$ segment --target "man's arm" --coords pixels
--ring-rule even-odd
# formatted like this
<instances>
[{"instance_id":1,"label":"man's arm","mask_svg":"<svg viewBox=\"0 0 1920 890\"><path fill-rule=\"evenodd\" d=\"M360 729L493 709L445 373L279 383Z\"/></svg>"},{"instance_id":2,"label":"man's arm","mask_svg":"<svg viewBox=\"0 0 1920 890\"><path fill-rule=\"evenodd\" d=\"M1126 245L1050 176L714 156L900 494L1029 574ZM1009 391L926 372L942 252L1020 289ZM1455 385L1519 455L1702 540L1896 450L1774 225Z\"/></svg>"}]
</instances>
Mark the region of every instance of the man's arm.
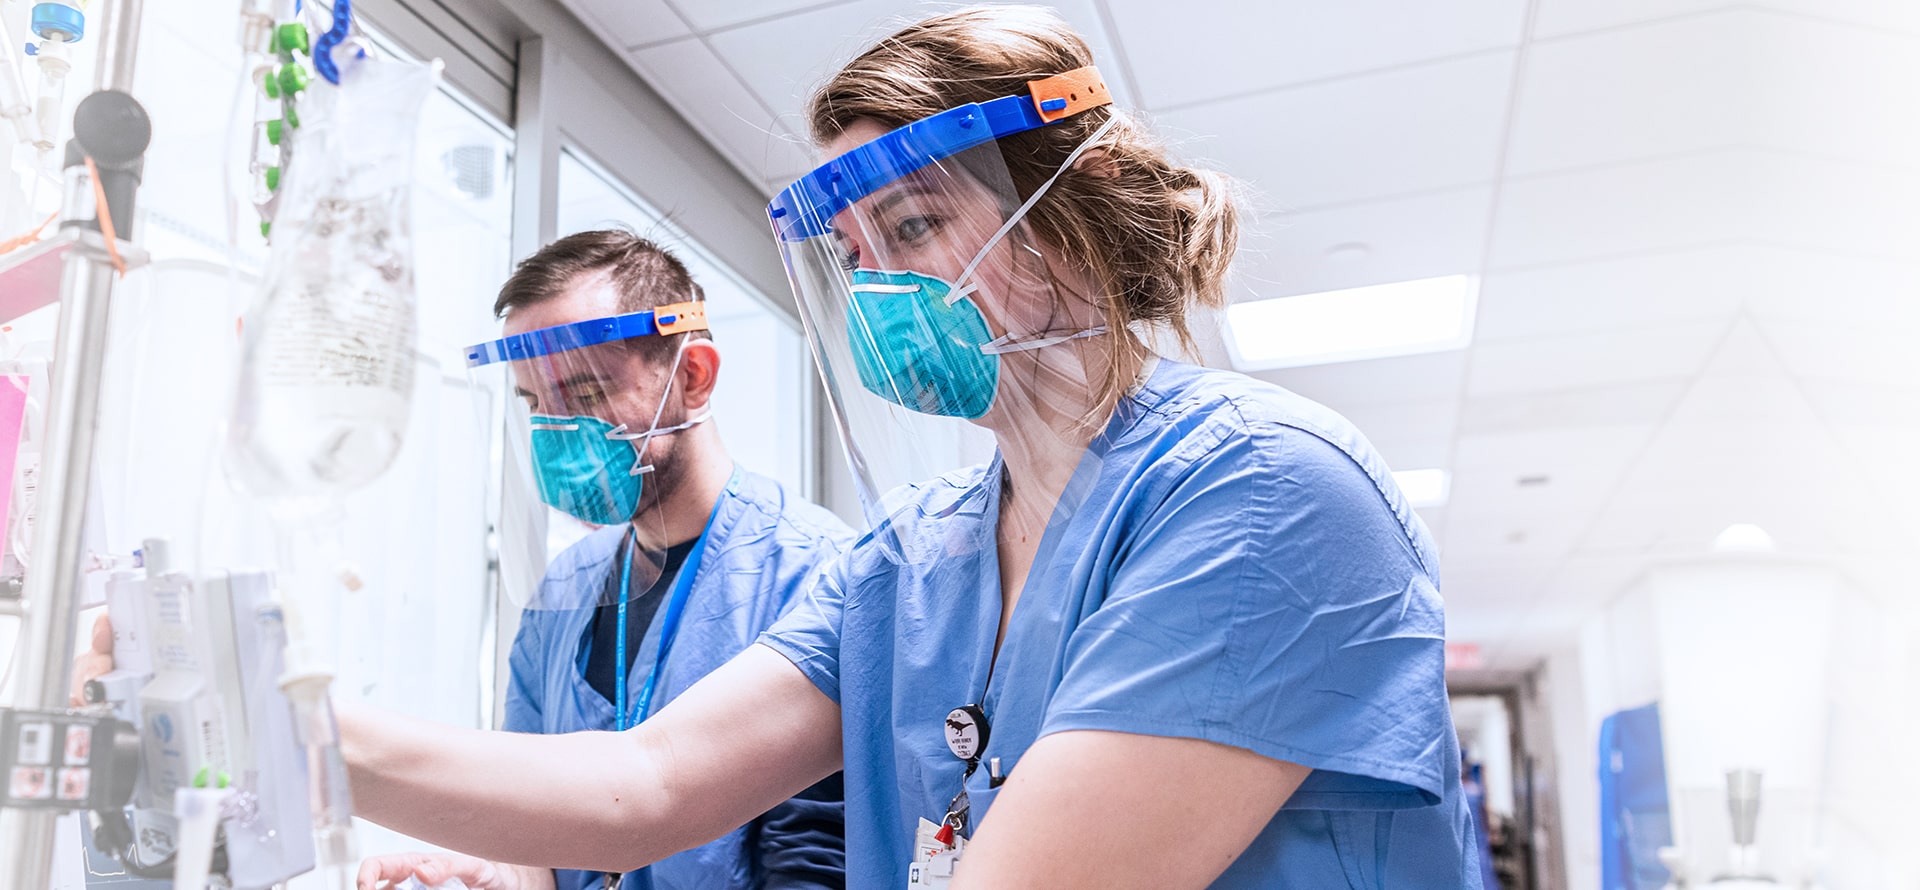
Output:
<instances>
[{"instance_id":1,"label":"man's arm","mask_svg":"<svg viewBox=\"0 0 1920 890\"><path fill-rule=\"evenodd\" d=\"M548 736L449 729L413 719L355 708L341 711L341 733L357 808L364 817L443 847L510 863L624 872L719 837L841 768L840 709L782 655L756 644L705 678L639 726L625 733L587 732Z\"/></svg>"}]
</instances>

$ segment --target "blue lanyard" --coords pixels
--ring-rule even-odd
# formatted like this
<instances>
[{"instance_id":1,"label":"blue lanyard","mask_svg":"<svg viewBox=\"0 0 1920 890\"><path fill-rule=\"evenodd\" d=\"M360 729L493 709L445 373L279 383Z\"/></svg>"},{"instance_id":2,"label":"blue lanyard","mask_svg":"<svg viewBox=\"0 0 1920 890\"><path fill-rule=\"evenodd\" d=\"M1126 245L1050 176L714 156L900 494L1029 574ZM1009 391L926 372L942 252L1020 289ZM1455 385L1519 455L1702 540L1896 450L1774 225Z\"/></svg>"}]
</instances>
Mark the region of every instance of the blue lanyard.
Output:
<instances>
[{"instance_id":1,"label":"blue lanyard","mask_svg":"<svg viewBox=\"0 0 1920 890\"><path fill-rule=\"evenodd\" d=\"M616 645L618 657L615 663L616 689L616 729L623 732L647 718L659 675L678 630L686 602L701 563L709 532L724 500L733 487L731 480L726 490L717 500L693 549L678 572L663 620L657 655L632 710L626 710L628 665L627 660L628 606L633 545L629 539L624 550L616 618Z\"/></svg>"}]
</instances>

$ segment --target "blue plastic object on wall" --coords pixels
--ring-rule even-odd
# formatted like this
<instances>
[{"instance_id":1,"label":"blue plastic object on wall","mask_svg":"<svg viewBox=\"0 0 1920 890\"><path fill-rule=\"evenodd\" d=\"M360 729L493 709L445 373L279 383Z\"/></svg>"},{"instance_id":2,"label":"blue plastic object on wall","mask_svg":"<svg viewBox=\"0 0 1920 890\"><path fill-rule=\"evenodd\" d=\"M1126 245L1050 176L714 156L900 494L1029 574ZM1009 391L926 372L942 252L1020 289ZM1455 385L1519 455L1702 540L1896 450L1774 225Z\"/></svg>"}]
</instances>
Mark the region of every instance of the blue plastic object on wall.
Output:
<instances>
[{"instance_id":1,"label":"blue plastic object on wall","mask_svg":"<svg viewBox=\"0 0 1920 890\"><path fill-rule=\"evenodd\" d=\"M1602 884L1603 890L1661 890L1671 875L1658 859L1659 849L1673 843L1659 710L1657 703L1612 714L1602 722L1599 741Z\"/></svg>"}]
</instances>

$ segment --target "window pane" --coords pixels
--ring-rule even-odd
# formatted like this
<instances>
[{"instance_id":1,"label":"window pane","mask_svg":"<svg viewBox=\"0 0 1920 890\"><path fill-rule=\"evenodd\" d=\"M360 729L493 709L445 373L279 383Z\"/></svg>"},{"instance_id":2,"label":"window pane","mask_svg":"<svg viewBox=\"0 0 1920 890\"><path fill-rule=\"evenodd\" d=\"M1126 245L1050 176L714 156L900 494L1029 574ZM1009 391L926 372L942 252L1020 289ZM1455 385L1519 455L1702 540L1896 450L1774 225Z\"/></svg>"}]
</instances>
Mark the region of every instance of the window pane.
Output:
<instances>
[{"instance_id":1,"label":"window pane","mask_svg":"<svg viewBox=\"0 0 1920 890\"><path fill-rule=\"evenodd\" d=\"M108 567L128 565L146 537L168 538L177 568L198 574L276 564L272 520L263 504L232 491L220 458L236 373L241 315L258 293L269 253L247 194L246 142L254 105L232 27L204 27L204 17L154 14L151 4L142 24L134 91L155 121L133 234L154 260L116 287L108 346L94 489L96 509L86 547L101 570L89 573L96 598ZM400 454L382 478L342 498L339 528L340 621L353 632L334 649L340 693L454 725L480 726L492 676L493 652L481 649L490 618L487 535L497 436L491 394L478 391L464 372L460 348L498 334L490 304L510 265L509 132L442 91L424 107L417 132L412 231L419 336L411 414ZM13 322L0 342L0 359L47 350L57 306ZM90 83L76 71L69 98L76 101ZM5 627L0 629L0 660L11 654ZM18 167L9 186L28 181Z\"/></svg>"}]
</instances>

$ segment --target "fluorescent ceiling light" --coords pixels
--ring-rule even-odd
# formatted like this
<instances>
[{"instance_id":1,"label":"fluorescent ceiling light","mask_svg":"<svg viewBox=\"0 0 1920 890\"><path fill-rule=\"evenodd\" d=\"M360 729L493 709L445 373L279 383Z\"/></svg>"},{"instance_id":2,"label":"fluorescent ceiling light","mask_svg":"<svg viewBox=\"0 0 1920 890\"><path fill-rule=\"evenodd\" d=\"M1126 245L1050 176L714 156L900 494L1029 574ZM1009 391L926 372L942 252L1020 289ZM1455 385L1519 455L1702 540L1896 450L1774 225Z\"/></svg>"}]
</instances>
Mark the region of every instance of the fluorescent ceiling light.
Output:
<instances>
[{"instance_id":1,"label":"fluorescent ceiling light","mask_svg":"<svg viewBox=\"0 0 1920 890\"><path fill-rule=\"evenodd\" d=\"M1716 553L1768 553L1775 551L1775 542L1771 535L1758 525L1741 523L1729 526L1717 535L1712 548Z\"/></svg>"},{"instance_id":2,"label":"fluorescent ceiling light","mask_svg":"<svg viewBox=\"0 0 1920 890\"><path fill-rule=\"evenodd\" d=\"M1392 473L1396 483L1411 506L1415 508L1421 508L1442 506L1447 502L1450 490L1450 473L1443 469L1420 469L1416 470L1397 471Z\"/></svg>"},{"instance_id":3,"label":"fluorescent ceiling light","mask_svg":"<svg viewBox=\"0 0 1920 890\"><path fill-rule=\"evenodd\" d=\"M1225 338L1235 367L1243 372L1461 349L1470 343L1477 300L1477 277L1469 275L1455 275L1358 288L1232 304L1226 309Z\"/></svg>"}]
</instances>

